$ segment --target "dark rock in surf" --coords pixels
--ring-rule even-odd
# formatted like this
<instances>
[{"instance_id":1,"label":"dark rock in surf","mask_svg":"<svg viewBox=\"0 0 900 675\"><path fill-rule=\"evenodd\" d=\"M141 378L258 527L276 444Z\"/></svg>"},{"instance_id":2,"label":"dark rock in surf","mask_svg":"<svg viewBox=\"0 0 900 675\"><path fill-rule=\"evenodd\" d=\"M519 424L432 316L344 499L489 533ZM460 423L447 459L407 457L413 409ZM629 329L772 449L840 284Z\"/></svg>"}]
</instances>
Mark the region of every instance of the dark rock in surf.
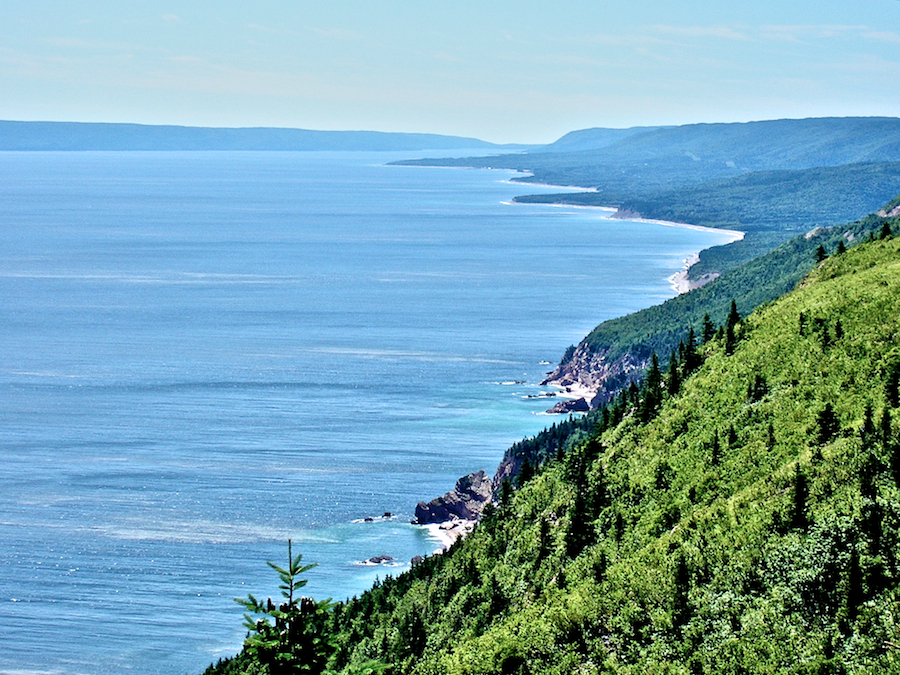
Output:
<instances>
[{"instance_id":1,"label":"dark rock in surf","mask_svg":"<svg viewBox=\"0 0 900 675\"><path fill-rule=\"evenodd\" d=\"M586 412L590 410L590 405L583 397L576 400L561 401L548 410L547 413L558 414L565 414L575 412Z\"/></svg>"}]
</instances>

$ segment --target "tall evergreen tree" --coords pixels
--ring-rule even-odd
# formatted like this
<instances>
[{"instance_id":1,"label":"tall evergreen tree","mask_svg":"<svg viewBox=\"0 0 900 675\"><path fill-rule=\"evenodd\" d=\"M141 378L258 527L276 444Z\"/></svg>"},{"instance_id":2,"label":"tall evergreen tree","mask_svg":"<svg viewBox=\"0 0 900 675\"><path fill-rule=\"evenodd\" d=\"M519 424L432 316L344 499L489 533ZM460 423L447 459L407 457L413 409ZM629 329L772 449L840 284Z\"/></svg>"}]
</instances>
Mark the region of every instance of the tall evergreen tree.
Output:
<instances>
[{"instance_id":1,"label":"tall evergreen tree","mask_svg":"<svg viewBox=\"0 0 900 675\"><path fill-rule=\"evenodd\" d=\"M249 594L247 599L234 599L247 610L244 616L249 633L244 645L245 652L262 666L272 675L287 675L297 673L316 675L324 671L327 661L334 648L333 637L329 631L331 610L335 607L330 600L316 601L311 598L299 596L298 591L308 582L298 577L317 565L302 565L302 554L292 555L291 540L288 540L288 566L283 568L271 562L266 563L276 571L282 582L279 586L284 602L276 605L270 598L263 602Z\"/></svg>"},{"instance_id":2,"label":"tall evergreen tree","mask_svg":"<svg viewBox=\"0 0 900 675\"><path fill-rule=\"evenodd\" d=\"M671 397L677 394L681 386L681 376L678 359L676 354L674 351L670 356L666 379L666 388L667 392Z\"/></svg>"},{"instance_id":3,"label":"tall evergreen tree","mask_svg":"<svg viewBox=\"0 0 900 675\"><path fill-rule=\"evenodd\" d=\"M900 406L900 361L895 360L888 366L885 384L885 397L888 405L893 408Z\"/></svg>"},{"instance_id":4,"label":"tall evergreen tree","mask_svg":"<svg viewBox=\"0 0 900 675\"><path fill-rule=\"evenodd\" d=\"M693 327L689 327L684 351L683 364L683 375L685 378L698 369L702 363L702 359L698 351L697 346L696 338Z\"/></svg>"},{"instance_id":5,"label":"tall evergreen tree","mask_svg":"<svg viewBox=\"0 0 900 675\"><path fill-rule=\"evenodd\" d=\"M711 456L710 460L712 465L715 466L719 465L721 461L721 449L718 430L714 430L713 438L711 444Z\"/></svg>"},{"instance_id":6,"label":"tall evergreen tree","mask_svg":"<svg viewBox=\"0 0 900 675\"><path fill-rule=\"evenodd\" d=\"M701 331L701 337L704 344L710 341L715 335L716 330L715 326L711 320L709 314L704 314Z\"/></svg>"},{"instance_id":7,"label":"tall evergreen tree","mask_svg":"<svg viewBox=\"0 0 900 675\"><path fill-rule=\"evenodd\" d=\"M727 317L726 325L735 328L742 318L737 309L736 302L733 298L731 301L729 313Z\"/></svg>"},{"instance_id":8,"label":"tall evergreen tree","mask_svg":"<svg viewBox=\"0 0 900 675\"><path fill-rule=\"evenodd\" d=\"M864 408L863 418L863 422L860 428L860 438L861 446L864 451L870 449L875 441L876 431L873 417L873 413L871 404L867 403Z\"/></svg>"},{"instance_id":9,"label":"tall evergreen tree","mask_svg":"<svg viewBox=\"0 0 900 675\"><path fill-rule=\"evenodd\" d=\"M679 630L689 622L691 615L691 609L689 599L689 594L691 585L690 572L687 562L683 554L679 554L676 560L674 575L674 583L672 621L674 627Z\"/></svg>"},{"instance_id":10,"label":"tall evergreen tree","mask_svg":"<svg viewBox=\"0 0 900 675\"><path fill-rule=\"evenodd\" d=\"M791 514L791 527L795 529L804 530L808 527L807 508L807 501L809 494L808 482L805 474L802 470L798 461L795 465L794 486L792 507Z\"/></svg>"},{"instance_id":11,"label":"tall evergreen tree","mask_svg":"<svg viewBox=\"0 0 900 675\"><path fill-rule=\"evenodd\" d=\"M732 325L728 324L725 330L725 351L726 355L733 355L736 342L736 338L734 329Z\"/></svg>"},{"instance_id":12,"label":"tall evergreen tree","mask_svg":"<svg viewBox=\"0 0 900 675\"><path fill-rule=\"evenodd\" d=\"M839 421L830 402L826 402L823 407L817 415L816 422L816 435L815 439L816 445L821 446L827 444L836 436L840 429Z\"/></svg>"},{"instance_id":13,"label":"tall evergreen tree","mask_svg":"<svg viewBox=\"0 0 900 675\"><path fill-rule=\"evenodd\" d=\"M639 406L639 419L644 423L648 422L652 419L659 407L662 401L663 387L662 388L663 380L656 353L652 353L651 363L646 373L644 382L642 388L640 405Z\"/></svg>"},{"instance_id":14,"label":"tall evergreen tree","mask_svg":"<svg viewBox=\"0 0 900 675\"><path fill-rule=\"evenodd\" d=\"M737 340L736 334L736 330L741 318L737 310L735 299L732 299L729 313L727 317L725 328L725 353L729 355L733 354L735 345Z\"/></svg>"},{"instance_id":15,"label":"tall evergreen tree","mask_svg":"<svg viewBox=\"0 0 900 675\"><path fill-rule=\"evenodd\" d=\"M516 485L519 489L526 484L535 474L536 471L534 466L527 457L523 461L517 477L516 478Z\"/></svg>"}]
</instances>

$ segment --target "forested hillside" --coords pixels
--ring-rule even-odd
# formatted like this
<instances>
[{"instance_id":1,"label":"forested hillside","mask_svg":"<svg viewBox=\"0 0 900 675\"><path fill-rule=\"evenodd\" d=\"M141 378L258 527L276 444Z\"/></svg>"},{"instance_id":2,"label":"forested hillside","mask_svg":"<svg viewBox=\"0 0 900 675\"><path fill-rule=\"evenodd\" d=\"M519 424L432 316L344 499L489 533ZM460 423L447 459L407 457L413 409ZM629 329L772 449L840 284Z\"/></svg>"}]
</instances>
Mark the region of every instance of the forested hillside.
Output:
<instances>
[{"instance_id":1,"label":"forested hillside","mask_svg":"<svg viewBox=\"0 0 900 675\"><path fill-rule=\"evenodd\" d=\"M389 578L359 598L332 608L309 603L293 615L297 649L274 638L270 651L258 644L212 672L265 672L260 662L283 663L315 654L334 671L449 674L526 673L900 673L900 367L900 240L886 237L831 254L793 291L742 319L734 307L716 332L683 343L668 367L653 362L641 387L633 386L593 415L594 429L581 429L582 439L519 476L519 488L486 513L473 534L442 555L429 558L398 578ZM269 658L282 646L282 661Z\"/></svg>"},{"instance_id":2,"label":"forested hillside","mask_svg":"<svg viewBox=\"0 0 900 675\"><path fill-rule=\"evenodd\" d=\"M899 219L873 213L853 223L828 228L814 229L803 235L797 236L768 253L743 264L702 287L652 307L599 324L578 346L571 346L547 381L563 386L575 383L596 392L599 402L605 401L632 381L640 378L654 352L665 360L685 338L691 325L699 332L707 315L715 325L724 322L731 300L735 300L740 313L746 314L762 304L774 300L789 290L812 269L820 257L866 238L900 231ZM897 205L899 197L888 203L880 212L885 214Z\"/></svg>"}]
</instances>

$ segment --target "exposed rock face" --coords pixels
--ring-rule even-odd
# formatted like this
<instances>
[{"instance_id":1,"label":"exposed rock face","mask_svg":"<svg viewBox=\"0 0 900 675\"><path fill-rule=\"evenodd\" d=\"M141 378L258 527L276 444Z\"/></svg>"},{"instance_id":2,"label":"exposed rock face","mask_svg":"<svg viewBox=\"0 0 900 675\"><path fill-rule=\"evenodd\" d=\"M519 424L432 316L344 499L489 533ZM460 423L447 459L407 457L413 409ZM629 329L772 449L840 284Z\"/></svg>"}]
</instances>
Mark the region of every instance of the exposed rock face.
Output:
<instances>
[{"instance_id":1,"label":"exposed rock face","mask_svg":"<svg viewBox=\"0 0 900 675\"><path fill-rule=\"evenodd\" d=\"M455 488L443 496L434 499L427 503L419 502L415 510L416 522L420 524L441 523L455 519L473 520L478 517L486 504L491 500L492 492L491 479L481 470L458 479Z\"/></svg>"},{"instance_id":2,"label":"exposed rock face","mask_svg":"<svg viewBox=\"0 0 900 675\"><path fill-rule=\"evenodd\" d=\"M612 360L606 359L607 350L594 351L583 341L576 349L571 358L558 366L541 384L552 385L567 389L586 392L585 400L589 402L589 407L593 409L613 398L617 393L627 387L631 381L638 378L649 364L649 358L639 358L629 353ZM549 412L556 412L552 407Z\"/></svg>"},{"instance_id":3,"label":"exposed rock face","mask_svg":"<svg viewBox=\"0 0 900 675\"><path fill-rule=\"evenodd\" d=\"M586 412L590 410L590 405L585 398L578 398L580 399L563 401L556 404L546 412L557 414L565 414L573 412Z\"/></svg>"},{"instance_id":4,"label":"exposed rock face","mask_svg":"<svg viewBox=\"0 0 900 675\"><path fill-rule=\"evenodd\" d=\"M642 214L640 212L627 208L623 208L619 207L615 213L610 216L611 219L621 219L625 220L638 219L642 218Z\"/></svg>"},{"instance_id":5,"label":"exposed rock face","mask_svg":"<svg viewBox=\"0 0 900 675\"><path fill-rule=\"evenodd\" d=\"M547 412L564 414L596 408L610 400L633 381L640 378L650 362L650 355L645 358L629 353L611 360L607 358L608 350L594 351L583 341L541 384L559 387L570 394L583 394L583 398L561 402ZM521 470L524 458L519 455L507 453L501 461L493 479L494 490L498 492L504 480L514 480Z\"/></svg>"}]
</instances>

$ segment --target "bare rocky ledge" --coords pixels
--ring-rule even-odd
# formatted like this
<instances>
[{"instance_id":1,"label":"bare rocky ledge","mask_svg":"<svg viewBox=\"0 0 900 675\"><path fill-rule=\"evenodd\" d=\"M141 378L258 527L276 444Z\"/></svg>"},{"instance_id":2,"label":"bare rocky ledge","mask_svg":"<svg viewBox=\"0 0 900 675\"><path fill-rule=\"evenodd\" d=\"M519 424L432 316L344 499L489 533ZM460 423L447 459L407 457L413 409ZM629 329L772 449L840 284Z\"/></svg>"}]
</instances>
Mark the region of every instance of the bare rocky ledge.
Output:
<instances>
[{"instance_id":1,"label":"bare rocky ledge","mask_svg":"<svg viewBox=\"0 0 900 675\"><path fill-rule=\"evenodd\" d=\"M418 502L415 511L415 523L423 525L430 524L451 522L455 520L472 521L477 519L487 503L491 500L493 492L491 480L482 469L461 478L457 482L453 490L428 502Z\"/></svg>"}]
</instances>

